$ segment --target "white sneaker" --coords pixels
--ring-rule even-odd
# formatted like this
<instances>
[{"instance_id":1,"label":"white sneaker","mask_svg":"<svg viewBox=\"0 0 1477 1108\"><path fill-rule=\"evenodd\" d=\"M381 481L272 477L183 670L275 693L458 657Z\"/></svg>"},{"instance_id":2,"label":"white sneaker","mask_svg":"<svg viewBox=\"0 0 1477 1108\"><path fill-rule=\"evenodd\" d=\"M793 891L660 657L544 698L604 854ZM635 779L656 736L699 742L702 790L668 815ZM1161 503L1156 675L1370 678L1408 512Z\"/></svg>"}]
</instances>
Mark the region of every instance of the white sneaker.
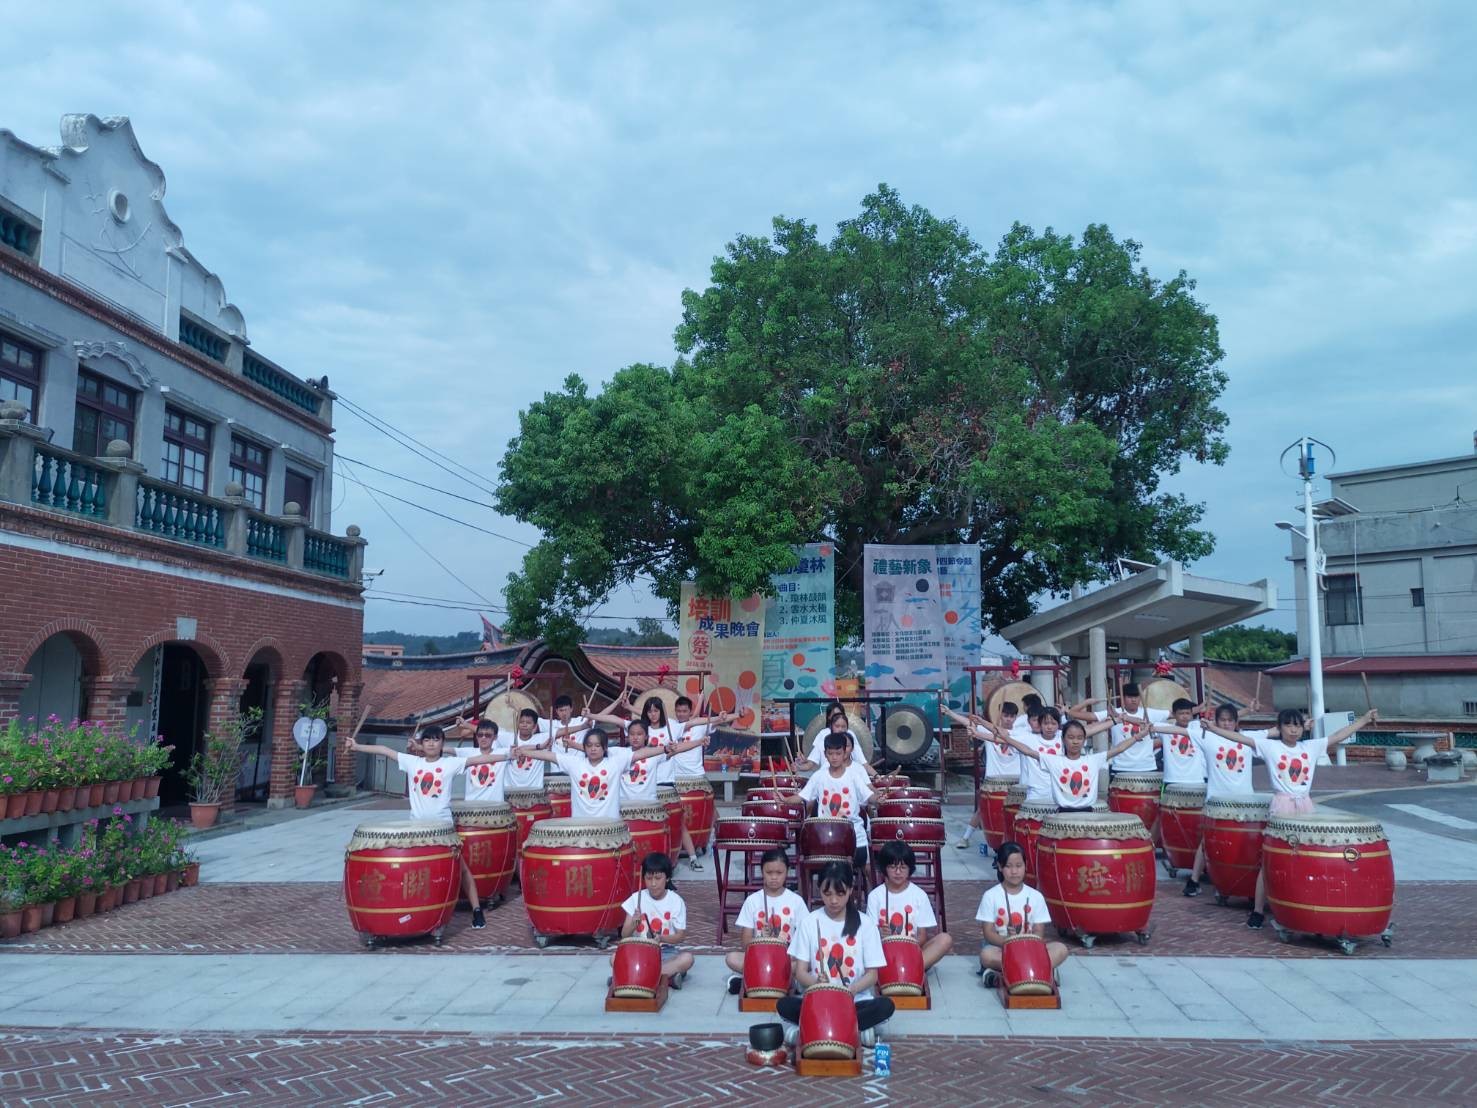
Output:
<instances>
[{"instance_id":1,"label":"white sneaker","mask_svg":"<svg viewBox=\"0 0 1477 1108\"><path fill-rule=\"evenodd\" d=\"M971 836L966 835L952 845L957 849L968 849L971 845Z\"/></svg>"},{"instance_id":2,"label":"white sneaker","mask_svg":"<svg viewBox=\"0 0 1477 1108\"><path fill-rule=\"evenodd\" d=\"M784 1030L784 1042L787 1047L793 1048L797 1045L798 1039L798 1025L783 1021Z\"/></svg>"},{"instance_id":3,"label":"white sneaker","mask_svg":"<svg viewBox=\"0 0 1477 1108\"><path fill-rule=\"evenodd\" d=\"M860 1042L862 1047L866 1048L870 1048L874 1047L877 1041L876 1028L868 1028L860 1032Z\"/></svg>"}]
</instances>

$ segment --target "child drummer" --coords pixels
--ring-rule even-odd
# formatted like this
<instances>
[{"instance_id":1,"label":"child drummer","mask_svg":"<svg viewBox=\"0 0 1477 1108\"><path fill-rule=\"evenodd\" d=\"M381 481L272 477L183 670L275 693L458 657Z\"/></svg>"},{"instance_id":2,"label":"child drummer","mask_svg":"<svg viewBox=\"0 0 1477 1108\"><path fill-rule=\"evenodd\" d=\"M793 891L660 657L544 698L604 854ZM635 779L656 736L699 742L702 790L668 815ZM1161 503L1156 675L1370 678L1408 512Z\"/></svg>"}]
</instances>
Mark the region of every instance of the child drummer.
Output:
<instances>
[{"instance_id":1,"label":"child drummer","mask_svg":"<svg viewBox=\"0 0 1477 1108\"><path fill-rule=\"evenodd\" d=\"M1096 801L1099 777L1106 772L1108 762L1117 754L1127 749L1139 740L1136 734L1127 734L1106 752L1083 752L1086 741L1090 735L1115 727L1115 720L1105 720L1088 725L1077 719L1070 719L1061 732L1064 754L1048 753L1038 745L1029 745L1001 731L1004 741L1028 758L1037 761L1050 786L1050 798L1061 811L1091 811Z\"/></svg>"},{"instance_id":2,"label":"child drummer","mask_svg":"<svg viewBox=\"0 0 1477 1108\"><path fill-rule=\"evenodd\" d=\"M673 866L671 859L664 852L651 852L642 861L642 876L644 888L631 895L621 904L626 916L621 933L621 939L636 937L654 940L661 944L662 961L661 972L667 978L671 989L680 990L695 961L692 952L681 950L680 945L687 933L687 916L685 902L672 886Z\"/></svg>"},{"instance_id":3,"label":"child drummer","mask_svg":"<svg viewBox=\"0 0 1477 1108\"><path fill-rule=\"evenodd\" d=\"M730 951L725 957L725 963L731 972L727 985L728 993L738 995L742 990L746 948L757 938L779 939L788 944L798 923L810 914L804 899L786 886L791 868L785 849L776 847L765 851L761 856L760 865L763 887L746 898L741 907L736 920L744 950Z\"/></svg>"},{"instance_id":4,"label":"child drummer","mask_svg":"<svg viewBox=\"0 0 1477 1108\"><path fill-rule=\"evenodd\" d=\"M1020 778L1020 757L1017 751L996 737L995 727L981 717L961 714L951 709L943 708L944 714L967 729L971 734L975 743L984 749L984 778L999 777ZM1007 733L1013 732L1019 715L1019 707L1013 702L1008 701L1001 704L999 710L999 727ZM960 850L970 847L973 831L983 830L979 807L976 805L964 834L954 845Z\"/></svg>"},{"instance_id":5,"label":"child drummer","mask_svg":"<svg viewBox=\"0 0 1477 1108\"><path fill-rule=\"evenodd\" d=\"M938 922L929 897L911 879L916 870L916 855L908 843L890 839L877 852L876 861L884 876L884 882L872 890L867 899L867 912L876 922L882 937L899 936L911 937L920 944L925 972L952 950L952 937L945 932L936 931Z\"/></svg>"},{"instance_id":6,"label":"child drummer","mask_svg":"<svg viewBox=\"0 0 1477 1108\"><path fill-rule=\"evenodd\" d=\"M982 923L983 936L980 957L986 987L994 987L1003 968L1003 948L1008 937L1023 934L1031 934L1044 939L1046 924L1050 922L1050 914L1044 898L1039 891L1024 883L1026 869L1023 848L1015 842L1004 842L997 856L996 867L999 883L986 891L981 901L975 918ZM1064 944L1053 941L1045 944L1054 975L1069 954Z\"/></svg>"}]
</instances>

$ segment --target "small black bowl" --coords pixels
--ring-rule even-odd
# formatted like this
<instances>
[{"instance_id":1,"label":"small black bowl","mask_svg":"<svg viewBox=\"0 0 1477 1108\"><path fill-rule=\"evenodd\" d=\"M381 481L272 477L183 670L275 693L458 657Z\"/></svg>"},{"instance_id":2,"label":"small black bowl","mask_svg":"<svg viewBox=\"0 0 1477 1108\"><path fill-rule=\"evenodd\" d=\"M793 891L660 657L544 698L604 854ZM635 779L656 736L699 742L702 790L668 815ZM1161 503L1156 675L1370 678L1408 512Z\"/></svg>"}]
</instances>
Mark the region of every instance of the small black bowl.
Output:
<instances>
[{"instance_id":1,"label":"small black bowl","mask_svg":"<svg viewBox=\"0 0 1477 1108\"><path fill-rule=\"evenodd\" d=\"M749 1029L750 1045L757 1051L766 1052L780 1049L784 1044L784 1032L783 1025L777 1022L754 1024Z\"/></svg>"}]
</instances>

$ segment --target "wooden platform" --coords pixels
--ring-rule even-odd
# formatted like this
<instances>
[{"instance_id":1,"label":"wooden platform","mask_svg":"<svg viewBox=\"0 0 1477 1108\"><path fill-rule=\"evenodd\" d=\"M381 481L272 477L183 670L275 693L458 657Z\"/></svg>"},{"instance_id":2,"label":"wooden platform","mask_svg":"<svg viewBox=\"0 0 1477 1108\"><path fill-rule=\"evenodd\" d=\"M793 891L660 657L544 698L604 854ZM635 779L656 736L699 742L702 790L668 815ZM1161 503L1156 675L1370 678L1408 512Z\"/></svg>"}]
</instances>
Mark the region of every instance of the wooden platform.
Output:
<instances>
[{"instance_id":1,"label":"wooden platform","mask_svg":"<svg viewBox=\"0 0 1477 1108\"><path fill-rule=\"evenodd\" d=\"M1031 995L1010 995L1003 983L996 987L1003 1007L1007 1009L1061 1009L1061 1000L1059 990L1049 994Z\"/></svg>"},{"instance_id":2,"label":"wooden platform","mask_svg":"<svg viewBox=\"0 0 1477 1108\"><path fill-rule=\"evenodd\" d=\"M741 994L739 1001L739 1011L744 1012L776 1012L778 998L753 998Z\"/></svg>"},{"instance_id":3,"label":"wooden platform","mask_svg":"<svg viewBox=\"0 0 1477 1108\"><path fill-rule=\"evenodd\" d=\"M856 1077L862 1074L862 1063L860 1058L846 1059L810 1059L800 1058L797 1054L796 1069L798 1075L804 1077Z\"/></svg>"},{"instance_id":4,"label":"wooden platform","mask_svg":"<svg viewBox=\"0 0 1477 1108\"><path fill-rule=\"evenodd\" d=\"M661 979L655 996L651 998L631 997L617 997L613 995L613 985L607 992L604 1007L605 1012L624 1012L655 1013L660 1011L668 999L669 991L668 978L664 975Z\"/></svg>"},{"instance_id":5,"label":"wooden platform","mask_svg":"<svg viewBox=\"0 0 1477 1108\"><path fill-rule=\"evenodd\" d=\"M931 1010L931 996L926 987L924 993L920 995L892 995L888 996L898 1011L913 1010Z\"/></svg>"}]
</instances>

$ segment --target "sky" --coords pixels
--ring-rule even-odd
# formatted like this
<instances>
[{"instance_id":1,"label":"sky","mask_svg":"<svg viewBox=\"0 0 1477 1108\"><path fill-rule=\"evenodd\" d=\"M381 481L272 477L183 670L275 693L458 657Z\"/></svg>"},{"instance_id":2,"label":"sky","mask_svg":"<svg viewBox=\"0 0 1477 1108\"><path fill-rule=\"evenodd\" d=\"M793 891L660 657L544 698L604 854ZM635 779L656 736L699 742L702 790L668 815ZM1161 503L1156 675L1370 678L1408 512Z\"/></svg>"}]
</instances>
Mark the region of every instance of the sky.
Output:
<instances>
[{"instance_id":1,"label":"sky","mask_svg":"<svg viewBox=\"0 0 1477 1108\"><path fill-rule=\"evenodd\" d=\"M881 181L992 246L1015 221L1077 233L1095 221L1143 244L1143 262L1162 279L1185 269L1221 325L1231 457L1224 467L1188 467L1167 484L1204 502L1218 546L1194 571L1238 581L1273 579L1283 599L1268 623L1293 628L1288 540L1272 523L1293 517L1300 487L1278 467L1281 450L1305 433L1331 444L1340 470L1467 453L1474 447L1477 329L1476 11L1464 0L1326 5L1121 3L718 4L711 5L315 3L27 5L7 13L8 36L0 124L31 143L54 145L63 112L125 115L169 182L165 204L193 254L221 277L260 352L304 377L327 374L336 393L482 475L459 483L338 406L338 453L486 504L519 412L574 373L596 385L630 362L671 363L682 289L704 287L712 260L736 234L766 234L773 216L803 217L829 232ZM333 525L361 524L375 570L364 626L441 633L478 627L475 612L390 602L388 592L481 606L496 622L503 583L538 534L492 510L341 463ZM620 592L602 609L602 623L662 612L650 596ZM504 538L371 495L341 477L350 475Z\"/></svg>"}]
</instances>

